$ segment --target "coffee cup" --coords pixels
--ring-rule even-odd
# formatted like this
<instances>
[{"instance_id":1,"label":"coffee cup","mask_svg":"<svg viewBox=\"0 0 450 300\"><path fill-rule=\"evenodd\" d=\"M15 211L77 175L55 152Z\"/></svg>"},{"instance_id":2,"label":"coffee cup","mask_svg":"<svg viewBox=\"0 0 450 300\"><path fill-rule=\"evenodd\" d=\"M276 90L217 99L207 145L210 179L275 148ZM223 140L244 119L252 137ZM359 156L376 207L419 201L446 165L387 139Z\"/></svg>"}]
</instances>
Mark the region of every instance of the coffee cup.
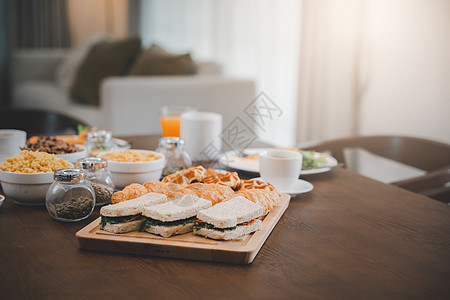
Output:
<instances>
[{"instance_id":1,"label":"coffee cup","mask_svg":"<svg viewBox=\"0 0 450 300\"><path fill-rule=\"evenodd\" d=\"M26 143L26 132L21 130L11 129L0 129L0 163L11 157L20 153L22 147L25 147Z\"/></svg>"},{"instance_id":2,"label":"coffee cup","mask_svg":"<svg viewBox=\"0 0 450 300\"><path fill-rule=\"evenodd\" d=\"M270 149L270 150L265 151L259 155L259 167L262 180L270 183L280 192L286 192L292 190L299 178L302 167L302 154L298 152L289 150Z\"/></svg>"},{"instance_id":3,"label":"coffee cup","mask_svg":"<svg viewBox=\"0 0 450 300\"><path fill-rule=\"evenodd\" d=\"M217 113L197 111L192 111L181 114L181 137L185 143L185 149L191 157L193 161L216 161L219 159L222 149L222 141L220 135L222 131L222 115Z\"/></svg>"}]
</instances>

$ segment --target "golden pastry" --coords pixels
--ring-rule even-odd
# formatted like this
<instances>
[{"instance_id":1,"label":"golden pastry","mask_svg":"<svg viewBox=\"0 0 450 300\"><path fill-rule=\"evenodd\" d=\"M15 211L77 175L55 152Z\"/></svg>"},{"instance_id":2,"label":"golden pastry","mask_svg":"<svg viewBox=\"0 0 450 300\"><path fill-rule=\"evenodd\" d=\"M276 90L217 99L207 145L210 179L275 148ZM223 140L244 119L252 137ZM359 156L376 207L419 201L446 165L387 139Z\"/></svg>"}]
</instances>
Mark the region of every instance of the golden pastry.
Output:
<instances>
[{"instance_id":1,"label":"golden pastry","mask_svg":"<svg viewBox=\"0 0 450 300\"><path fill-rule=\"evenodd\" d=\"M270 183L257 180L243 180L241 179L238 187L237 190L238 191L242 189L262 189L270 191L276 191L275 187L272 185Z\"/></svg>"},{"instance_id":2,"label":"golden pastry","mask_svg":"<svg viewBox=\"0 0 450 300\"><path fill-rule=\"evenodd\" d=\"M216 173L213 169L208 169L207 172L206 176L203 181L203 183L214 183L228 186L234 189L238 188L240 184L240 179L237 173L235 172Z\"/></svg>"},{"instance_id":3,"label":"golden pastry","mask_svg":"<svg viewBox=\"0 0 450 300\"><path fill-rule=\"evenodd\" d=\"M124 201L134 199L148 193L147 189L143 185L135 183L132 183L124 188L122 191L119 191L112 194L111 200L112 204L115 204Z\"/></svg>"},{"instance_id":4,"label":"golden pastry","mask_svg":"<svg viewBox=\"0 0 450 300\"><path fill-rule=\"evenodd\" d=\"M177 191L172 195L169 196L169 199L172 200L180 197L187 194L191 194L204 199L212 201L212 206L227 199L234 195L234 191L228 186L217 184L193 183L186 187Z\"/></svg>"},{"instance_id":5,"label":"golden pastry","mask_svg":"<svg viewBox=\"0 0 450 300\"><path fill-rule=\"evenodd\" d=\"M204 180L206 173L206 169L201 166L197 167L193 167L183 170L178 171L175 173L167 176L161 181L164 183L172 183L177 184L181 187L185 187L190 184L194 182L201 182Z\"/></svg>"},{"instance_id":6,"label":"golden pastry","mask_svg":"<svg viewBox=\"0 0 450 300\"><path fill-rule=\"evenodd\" d=\"M173 199L173 194L179 190L180 186L176 184L170 183L166 183L159 181L150 181L143 184L149 192L165 194L166 195L168 199Z\"/></svg>"},{"instance_id":7,"label":"golden pastry","mask_svg":"<svg viewBox=\"0 0 450 300\"><path fill-rule=\"evenodd\" d=\"M164 183L160 181L148 181L150 182L146 182L143 184L145 188L146 188L148 192L159 193L166 194L168 191L168 183Z\"/></svg>"},{"instance_id":8,"label":"golden pastry","mask_svg":"<svg viewBox=\"0 0 450 300\"><path fill-rule=\"evenodd\" d=\"M272 209L277 206L280 196L276 191L272 191L263 189L250 188L252 189L242 189L236 192L234 196L242 196L249 200L253 202L261 205L264 209L264 216Z\"/></svg>"}]
</instances>

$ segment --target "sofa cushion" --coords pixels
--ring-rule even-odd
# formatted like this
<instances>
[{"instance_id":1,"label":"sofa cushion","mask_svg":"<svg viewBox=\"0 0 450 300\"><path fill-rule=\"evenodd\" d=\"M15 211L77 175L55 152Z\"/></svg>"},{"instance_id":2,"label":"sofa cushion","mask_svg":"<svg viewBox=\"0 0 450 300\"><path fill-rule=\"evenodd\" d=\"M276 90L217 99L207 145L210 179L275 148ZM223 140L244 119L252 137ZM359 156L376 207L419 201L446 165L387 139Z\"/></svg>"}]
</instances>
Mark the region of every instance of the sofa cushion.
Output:
<instances>
[{"instance_id":1,"label":"sofa cushion","mask_svg":"<svg viewBox=\"0 0 450 300\"><path fill-rule=\"evenodd\" d=\"M152 45L148 50L142 52L128 73L129 76L140 76L163 75L185 75L194 74L196 70L195 64L192 59L189 53L180 55L170 54L157 45Z\"/></svg>"},{"instance_id":2,"label":"sofa cushion","mask_svg":"<svg viewBox=\"0 0 450 300\"><path fill-rule=\"evenodd\" d=\"M88 54L92 46L102 41L111 39L111 37L107 35L103 34L97 34L88 39L83 43L79 46L71 50L59 64L56 68L55 73L55 79L58 84L63 88L68 91L73 86L79 66L80 66Z\"/></svg>"},{"instance_id":3,"label":"sofa cushion","mask_svg":"<svg viewBox=\"0 0 450 300\"><path fill-rule=\"evenodd\" d=\"M125 74L141 50L141 42L140 38L129 38L124 40L112 41L103 41L92 46L87 56L79 68L76 77L74 84L70 90L70 94L73 101L78 103L94 105L99 105L99 98L100 84L103 79L110 76L120 76Z\"/></svg>"}]
</instances>

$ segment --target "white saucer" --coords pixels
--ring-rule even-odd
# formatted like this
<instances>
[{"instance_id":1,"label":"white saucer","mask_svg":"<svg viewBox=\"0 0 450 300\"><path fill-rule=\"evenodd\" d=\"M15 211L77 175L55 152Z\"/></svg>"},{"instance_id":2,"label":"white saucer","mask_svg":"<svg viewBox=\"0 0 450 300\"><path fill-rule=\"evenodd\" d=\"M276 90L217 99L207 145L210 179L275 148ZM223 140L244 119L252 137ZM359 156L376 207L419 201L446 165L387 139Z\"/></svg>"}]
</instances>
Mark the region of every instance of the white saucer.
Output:
<instances>
[{"instance_id":1,"label":"white saucer","mask_svg":"<svg viewBox=\"0 0 450 300\"><path fill-rule=\"evenodd\" d=\"M294 186L291 190L287 191L282 191L278 190L279 193L285 193L290 195L293 196L303 193L309 192L309 191L313 190L313 185L307 181L300 179L298 179ZM259 178L252 178L252 180L258 180L262 181L261 177L257 177Z\"/></svg>"}]
</instances>

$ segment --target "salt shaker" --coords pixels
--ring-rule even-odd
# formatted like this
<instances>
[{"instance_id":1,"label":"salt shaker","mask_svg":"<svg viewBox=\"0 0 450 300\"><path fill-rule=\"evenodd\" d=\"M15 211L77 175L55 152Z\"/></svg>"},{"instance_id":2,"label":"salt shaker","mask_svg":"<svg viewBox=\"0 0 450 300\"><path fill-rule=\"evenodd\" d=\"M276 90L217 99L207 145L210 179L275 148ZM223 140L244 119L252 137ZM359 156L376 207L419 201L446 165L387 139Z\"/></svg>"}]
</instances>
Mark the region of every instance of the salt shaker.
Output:
<instances>
[{"instance_id":1,"label":"salt shaker","mask_svg":"<svg viewBox=\"0 0 450 300\"><path fill-rule=\"evenodd\" d=\"M96 206L104 205L110 203L112 194L113 194L115 186L110 172L107 166L107 160L103 158L99 157L85 157L87 158L82 158L77 161L77 167L84 169L87 173L86 180L90 182L94 190L96 198Z\"/></svg>"},{"instance_id":2,"label":"salt shaker","mask_svg":"<svg viewBox=\"0 0 450 300\"><path fill-rule=\"evenodd\" d=\"M49 188L46 195L46 206L48 211L53 218L59 221L68 222L73 222L85 219L91 215L95 205L95 194L91 185L86 179L87 171L76 168L68 168L54 171L54 181Z\"/></svg>"},{"instance_id":3,"label":"salt shaker","mask_svg":"<svg viewBox=\"0 0 450 300\"><path fill-rule=\"evenodd\" d=\"M184 141L178 137L162 137L159 142L159 146L156 151L161 153L165 155L167 162L165 167L161 175L166 176L176 172L176 171L188 168L192 166L192 161L188 153L183 149L184 145Z\"/></svg>"}]
</instances>

